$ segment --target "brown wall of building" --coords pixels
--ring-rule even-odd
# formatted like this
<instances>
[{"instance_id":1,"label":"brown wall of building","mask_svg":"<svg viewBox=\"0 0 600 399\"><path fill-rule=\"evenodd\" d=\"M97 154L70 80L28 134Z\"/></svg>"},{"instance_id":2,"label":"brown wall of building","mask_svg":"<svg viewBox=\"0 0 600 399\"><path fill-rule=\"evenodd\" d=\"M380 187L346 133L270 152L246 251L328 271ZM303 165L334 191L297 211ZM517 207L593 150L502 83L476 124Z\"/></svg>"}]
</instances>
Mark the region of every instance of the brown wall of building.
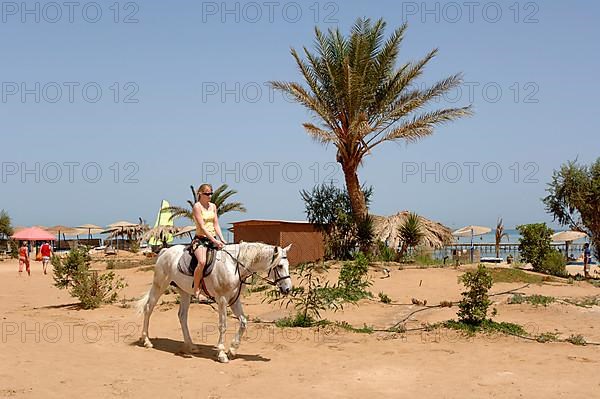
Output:
<instances>
[{"instance_id":1,"label":"brown wall of building","mask_svg":"<svg viewBox=\"0 0 600 399\"><path fill-rule=\"evenodd\" d=\"M242 241L251 242L261 242L273 245L279 245L279 226L265 226L252 225L248 226L235 226L234 231L234 240L237 244Z\"/></svg>"},{"instance_id":2,"label":"brown wall of building","mask_svg":"<svg viewBox=\"0 0 600 399\"><path fill-rule=\"evenodd\" d=\"M281 231L281 246L284 247L290 244L293 244L288 254L288 258L291 265L296 265L300 263L319 260L323 258L324 254L323 243L321 234L319 232L309 231Z\"/></svg>"},{"instance_id":3,"label":"brown wall of building","mask_svg":"<svg viewBox=\"0 0 600 399\"><path fill-rule=\"evenodd\" d=\"M321 233L315 230L313 226L307 223L289 223L269 222L263 224L259 222L252 222L247 224L243 223L234 225L234 241L237 243L244 241L250 242L257 241L279 246L284 247L292 243L292 248L288 254L288 258L291 265L296 265L300 263L321 259L324 255L323 241Z\"/></svg>"}]
</instances>

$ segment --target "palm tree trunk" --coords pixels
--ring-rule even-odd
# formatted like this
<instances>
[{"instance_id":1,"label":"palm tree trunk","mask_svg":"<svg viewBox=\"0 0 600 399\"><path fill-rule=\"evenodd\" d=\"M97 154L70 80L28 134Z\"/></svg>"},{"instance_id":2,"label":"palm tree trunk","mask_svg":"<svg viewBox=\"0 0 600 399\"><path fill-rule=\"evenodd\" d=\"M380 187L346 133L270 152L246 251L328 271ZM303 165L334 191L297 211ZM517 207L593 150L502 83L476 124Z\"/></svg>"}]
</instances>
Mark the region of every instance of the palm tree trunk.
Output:
<instances>
[{"instance_id":1,"label":"palm tree trunk","mask_svg":"<svg viewBox=\"0 0 600 399\"><path fill-rule=\"evenodd\" d=\"M351 204L353 215L357 223L363 220L367 215L367 209L364 194L361 189L356 171L356 167L350 165L346 162L342 162L342 168L345 178L346 186Z\"/></svg>"}]
</instances>

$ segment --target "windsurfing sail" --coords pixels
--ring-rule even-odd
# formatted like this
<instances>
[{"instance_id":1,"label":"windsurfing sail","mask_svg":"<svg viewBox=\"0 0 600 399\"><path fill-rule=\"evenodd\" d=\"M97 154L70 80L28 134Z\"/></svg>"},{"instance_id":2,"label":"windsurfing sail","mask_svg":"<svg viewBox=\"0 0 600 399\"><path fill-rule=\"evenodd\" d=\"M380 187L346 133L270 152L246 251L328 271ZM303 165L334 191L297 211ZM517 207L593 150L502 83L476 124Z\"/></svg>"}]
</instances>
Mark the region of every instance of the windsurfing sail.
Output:
<instances>
[{"instance_id":1,"label":"windsurfing sail","mask_svg":"<svg viewBox=\"0 0 600 399\"><path fill-rule=\"evenodd\" d=\"M162 200L160 209L158 213L154 228L158 228L160 226L173 226L173 220L171 220L172 212L167 209L170 205L167 200ZM151 237L148 243L153 246L160 246L164 243L159 239L155 237ZM168 234L166 238L166 243L171 243L173 240L173 234Z\"/></svg>"}]
</instances>

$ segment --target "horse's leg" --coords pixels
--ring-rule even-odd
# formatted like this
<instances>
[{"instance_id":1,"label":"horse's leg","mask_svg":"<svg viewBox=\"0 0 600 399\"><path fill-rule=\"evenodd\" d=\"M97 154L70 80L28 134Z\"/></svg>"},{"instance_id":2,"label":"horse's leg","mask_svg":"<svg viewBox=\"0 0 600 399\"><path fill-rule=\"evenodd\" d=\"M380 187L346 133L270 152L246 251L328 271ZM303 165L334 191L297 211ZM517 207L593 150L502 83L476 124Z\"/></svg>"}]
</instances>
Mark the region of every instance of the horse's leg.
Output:
<instances>
[{"instance_id":1,"label":"horse's leg","mask_svg":"<svg viewBox=\"0 0 600 399\"><path fill-rule=\"evenodd\" d=\"M179 309L178 314L179 319L182 330L184 340L184 344L182 350L183 353L191 353L194 351L193 344L190 334L188 326L188 313L191 299L191 295L180 288L178 290L180 297L180 305Z\"/></svg>"},{"instance_id":2,"label":"horse's leg","mask_svg":"<svg viewBox=\"0 0 600 399\"><path fill-rule=\"evenodd\" d=\"M239 327L233 340L230 347L229 352L230 358L236 356L241 342L241 339L246 329L247 325L247 319L244 313L242 304L239 298L232 306L232 310L233 312L239 320Z\"/></svg>"},{"instance_id":3,"label":"horse's leg","mask_svg":"<svg viewBox=\"0 0 600 399\"><path fill-rule=\"evenodd\" d=\"M154 308L160 297L164 292L167 287L169 282L166 280L164 275L155 272L155 274L152 287L147 295L147 300L143 307L144 321L141 340L143 344L146 348L152 348L153 346L148 336L149 322L150 317Z\"/></svg>"},{"instance_id":4,"label":"horse's leg","mask_svg":"<svg viewBox=\"0 0 600 399\"><path fill-rule=\"evenodd\" d=\"M229 360L225 352L224 339L226 331L227 325L227 302L226 298L221 296L217 298L218 305L219 309L219 339L217 347L218 351L218 360L223 363L229 362Z\"/></svg>"}]
</instances>

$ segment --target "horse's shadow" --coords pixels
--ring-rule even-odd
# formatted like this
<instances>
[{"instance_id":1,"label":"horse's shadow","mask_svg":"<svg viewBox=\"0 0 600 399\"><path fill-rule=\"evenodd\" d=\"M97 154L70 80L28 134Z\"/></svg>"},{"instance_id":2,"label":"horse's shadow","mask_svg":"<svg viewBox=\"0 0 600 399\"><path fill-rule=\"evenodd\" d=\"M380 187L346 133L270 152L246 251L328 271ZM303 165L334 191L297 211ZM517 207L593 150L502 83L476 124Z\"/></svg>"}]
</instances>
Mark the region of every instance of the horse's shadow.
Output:
<instances>
[{"instance_id":1,"label":"horse's shadow","mask_svg":"<svg viewBox=\"0 0 600 399\"><path fill-rule=\"evenodd\" d=\"M194 350L192 353L182 353L181 350L183 342L174 340L167 338L154 338L152 341L153 347L152 349L173 354L174 355L186 358L202 358L216 362L218 362L217 357L217 351L214 346L202 344L193 344ZM242 360L246 361L265 362L271 361L271 359L258 355L237 354L231 361ZM140 346L139 342L130 344L134 346Z\"/></svg>"}]
</instances>

